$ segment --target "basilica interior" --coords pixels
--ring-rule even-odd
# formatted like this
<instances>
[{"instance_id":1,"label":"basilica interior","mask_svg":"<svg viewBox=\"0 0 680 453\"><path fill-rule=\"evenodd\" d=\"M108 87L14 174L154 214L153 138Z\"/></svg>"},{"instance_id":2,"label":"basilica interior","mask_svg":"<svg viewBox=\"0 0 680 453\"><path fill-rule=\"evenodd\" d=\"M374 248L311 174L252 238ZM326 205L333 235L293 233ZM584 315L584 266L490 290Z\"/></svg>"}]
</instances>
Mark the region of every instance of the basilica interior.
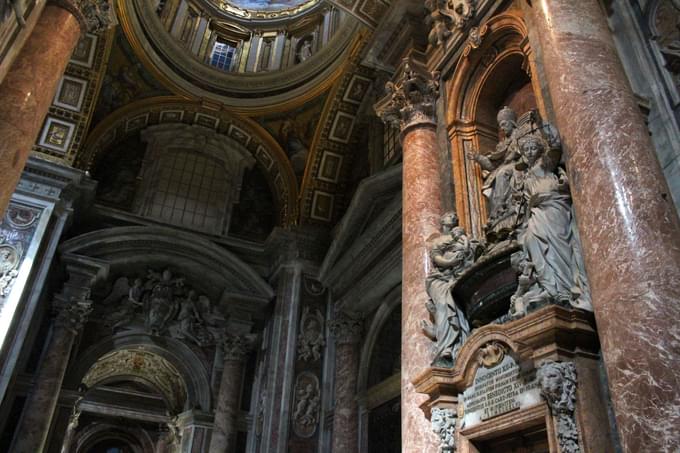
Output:
<instances>
[{"instance_id":1,"label":"basilica interior","mask_svg":"<svg viewBox=\"0 0 680 453\"><path fill-rule=\"evenodd\" d=\"M678 453L680 447L680 0L0 0L0 323L0 453Z\"/></svg>"}]
</instances>

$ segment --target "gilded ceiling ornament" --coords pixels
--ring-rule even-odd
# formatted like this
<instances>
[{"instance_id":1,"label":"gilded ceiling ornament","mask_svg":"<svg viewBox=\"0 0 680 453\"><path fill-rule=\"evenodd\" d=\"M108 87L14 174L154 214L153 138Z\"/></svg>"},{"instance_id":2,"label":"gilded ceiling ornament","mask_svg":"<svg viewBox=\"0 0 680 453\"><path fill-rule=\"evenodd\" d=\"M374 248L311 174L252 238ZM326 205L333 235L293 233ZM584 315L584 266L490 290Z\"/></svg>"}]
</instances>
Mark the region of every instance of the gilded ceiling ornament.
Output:
<instances>
[{"instance_id":1,"label":"gilded ceiling ornament","mask_svg":"<svg viewBox=\"0 0 680 453\"><path fill-rule=\"evenodd\" d=\"M410 126L418 124L435 124L435 106L439 91L439 72L428 72L424 66L410 58L404 58L400 73L394 82L387 82L386 87L387 95L374 106L377 115L386 123L400 127L402 131Z\"/></svg>"}]
</instances>

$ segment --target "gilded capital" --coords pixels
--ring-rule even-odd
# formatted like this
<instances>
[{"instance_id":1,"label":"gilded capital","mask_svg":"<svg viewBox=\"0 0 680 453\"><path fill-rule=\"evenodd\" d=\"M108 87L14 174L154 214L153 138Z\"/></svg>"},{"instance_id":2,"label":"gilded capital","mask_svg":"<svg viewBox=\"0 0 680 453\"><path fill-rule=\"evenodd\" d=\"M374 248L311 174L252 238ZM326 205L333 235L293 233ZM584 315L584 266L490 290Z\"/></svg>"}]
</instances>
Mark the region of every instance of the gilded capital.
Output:
<instances>
[{"instance_id":1,"label":"gilded capital","mask_svg":"<svg viewBox=\"0 0 680 453\"><path fill-rule=\"evenodd\" d=\"M114 11L110 0L52 0L53 3L67 10L73 14L80 23L83 32L97 33L109 28L117 23Z\"/></svg>"},{"instance_id":2,"label":"gilded capital","mask_svg":"<svg viewBox=\"0 0 680 453\"><path fill-rule=\"evenodd\" d=\"M436 101L439 94L439 72L430 73L422 64L410 58L405 58L394 81L387 82L386 87L387 95L374 105L374 109L384 123L397 126L403 131L410 126L419 125L436 125Z\"/></svg>"},{"instance_id":3,"label":"gilded capital","mask_svg":"<svg viewBox=\"0 0 680 453\"><path fill-rule=\"evenodd\" d=\"M337 344L345 344L358 343L361 339L362 327L362 323L360 319L352 318L344 314L338 314L336 318L329 322L329 326L330 332Z\"/></svg>"}]
</instances>

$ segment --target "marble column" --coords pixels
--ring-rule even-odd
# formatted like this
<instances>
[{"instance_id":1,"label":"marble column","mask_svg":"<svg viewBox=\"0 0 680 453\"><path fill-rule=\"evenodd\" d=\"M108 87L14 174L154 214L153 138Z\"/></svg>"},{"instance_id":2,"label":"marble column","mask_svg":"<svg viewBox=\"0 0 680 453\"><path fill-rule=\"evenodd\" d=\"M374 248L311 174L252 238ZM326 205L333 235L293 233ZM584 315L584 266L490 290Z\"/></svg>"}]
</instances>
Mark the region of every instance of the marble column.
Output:
<instances>
[{"instance_id":1,"label":"marble column","mask_svg":"<svg viewBox=\"0 0 680 453\"><path fill-rule=\"evenodd\" d=\"M235 335L227 334L224 339L223 344L224 364L218 398L215 411L214 426L209 453L231 453L235 452L237 432L237 420L240 407L240 397L245 360L254 342L254 336L246 335Z\"/></svg>"},{"instance_id":2,"label":"marble column","mask_svg":"<svg viewBox=\"0 0 680 453\"><path fill-rule=\"evenodd\" d=\"M531 8L525 6L536 28L537 56L544 69L557 125L562 136L573 197L613 406L623 451L680 451L680 328L680 224L643 118L619 60L603 8L597 0L536 0Z\"/></svg>"},{"instance_id":3,"label":"marble column","mask_svg":"<svg viewBox=\"0 0 680 453\"><path fill-rule=\"evenodd\" d=\"M334 388L335 402L333 416L332 453L358 453L358 403L356 399L359 357L359 348L362 326L361 321L341 314L329 324L330 332L335 341L335 375Z\"/></svg>"},{"instance_id":4,"label":"marble column","mask_svg":"<svg viewBox=\"0 0 680 453\"><path fill-rule=\"evenodd\" d=\"M0 86L0 136L2 140L0 146L0 212L4 212L33 146L40 132L43 122L54 97L58 83L64 72L71 54L84 30L96 31L110 23L113 17L106 0L60 0L45 6L31 34L27 39Z\"/></svg>"},{"instance_id":5,"label":"marble column","mask_svg":"<svg viewBox=\"0 0 680 453\"><path fill-rule=\"evenodd\" d=\"M61 293L56 295L53 305L56 315L50 336L34 379L34 385L28 396L17 431L18 435L11 451L19 453L42 452L45 447L64 378L76 338L82 330L92 309L92 302L89 298L92 285L105 269L97 263L63 257L69 277Z\"/></svg>"},{"instance_id":6,"label":"marble column","mask_svg":"<svg viewBox=\"0 0 680 453\"><path fill-rule=\"evenodd\" d=\"M435 452L438 448L438 441L419 405L428 398L424 395L416 393L412 380L430 366L432 358L431 342L422 332L421 321L429 318L425 305L428 299L425 283L429 265L427 238L439 231L439 219L441 212L441 186L436 132L435 105L438 94L438 74L429 74L423 65L411 58L405 59L397 73L396 81L387 85L388 95L375 106L376 112L387 123L396 125L401 128L403 156L403 212L402 247L403 261L402 284L401 401L402 436L402 453Z\"/></svg>"}]
</instances>

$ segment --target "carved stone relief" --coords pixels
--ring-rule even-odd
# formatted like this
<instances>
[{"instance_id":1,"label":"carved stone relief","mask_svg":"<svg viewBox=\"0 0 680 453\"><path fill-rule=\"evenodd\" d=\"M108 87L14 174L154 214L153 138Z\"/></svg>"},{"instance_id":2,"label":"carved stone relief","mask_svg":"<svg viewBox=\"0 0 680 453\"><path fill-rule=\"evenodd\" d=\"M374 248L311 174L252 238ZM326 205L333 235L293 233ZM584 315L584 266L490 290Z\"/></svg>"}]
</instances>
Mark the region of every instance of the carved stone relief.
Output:
<instances>
[{"instance_id":1,"label":"carved stone relief","mask_svg":"<svg viewBox=\"0 0 680 453\"><path fill-rule=\"evenodd\" d=\"M121 277L115 281L112 291L100 304L106 324L114 330L142 330L153 335L169 335L175 338L195 344L202 347L213 345L220 336L222 316L217 309L205 295L199 295L196 290L186 284L184 277L175 277L168 268L161 272L149 269L146 276L133 278Z\"/></svg>"},{"instance_id":2,"label":"carved stone relief","mask_svg":"<svg viewBox=\"0 0 680 453\"><path fill-rule=\"evenodd\" d=\"M482 246L479 242L468 238L463 228L458 226L458 220L456 214L452 212L443 215L441 219L441 234L429 239L430 255L433 265L426 281L426 289L430 299L427 303L426 307L430 315L432 322L422 320L422 327L426 336L436 343L433 363L452 366L458 350L470 333L470 329L467 319L458 304L454 301L451 291L452 286L465 269L471 266L482 251Z\"/></svg>"},{"instance_id":3,"label":"carved stone relief","mask_svg":"<svg viewBox=\"0 0 680 453\"><path fill-rule=\"evenodd\" d=\"M296 435L300 437L307 438L313 436L316 430L319 420L321 396L319 380L316 376L310 372L303 372L296 378L295 389L295 394L293 412L293 429Z\"/></svg>"},{"instance_id":4,"label":"carved stone relief","mask_svg":"<svg viewBox=\"0 0 680 453\"><path fill-rule=\"evenodd\" d=\"M576 389L577 381L575 365L570 362L546 362L537 370L537 378L539 382L542 396L545 398L556 421L557 429L557 435L560 446L560 453L580 453L581 451L575 417Z\"/></svg>"},{"instance_id":5,"label":"carved stone relief","mask_svg":"<svg viewBox=\"0 0 680 453\"><path fill-rule=\"evenodd\" d=\"M324 317L318 308L312 311L309 306L304 308L300 323L300 331L298 337L297 351L300 359L306 362L313 361L317 361L321 358L322 350L325 345L324 328Z\"/></svg>"},{"instance_id":6,"label":"carved stone relief","mask_svg":"<svg viewBox=\"0 0 680 453\"><path fill-rule=\"evenodd\" d=\"M473 16L475 11L475 0L426 0L425 5L429 12L429 16L426 19L426 24L431 28L428 39L432 46L440 46L444 44L452 34L452 30L461 30Z\"/></svg>"},{"instance_id":7,"label":"carved stone relief","mask_svg":"<svg viewBox=\"0 0 680 453\"><path fill-rule=\"evenodd\" d=\"M456 451L456 441L455 436L457 416L456 412L452 409L438 408L436 407L432 409L431 422L432 430L439 436L441 444L441 451L445 453Z\"/></svg>"},{"instance_id":8,"label":"carved stone relief","mask_svg":"<svg viewBox=\"0 0 680 453\"><path fill-rule=\"evenodd\" d=\"M25 253L31 243L41 213L40 209L24 205L11 201L0 226L0 309L11 292Z\"/></svg>"}]
</instances>

